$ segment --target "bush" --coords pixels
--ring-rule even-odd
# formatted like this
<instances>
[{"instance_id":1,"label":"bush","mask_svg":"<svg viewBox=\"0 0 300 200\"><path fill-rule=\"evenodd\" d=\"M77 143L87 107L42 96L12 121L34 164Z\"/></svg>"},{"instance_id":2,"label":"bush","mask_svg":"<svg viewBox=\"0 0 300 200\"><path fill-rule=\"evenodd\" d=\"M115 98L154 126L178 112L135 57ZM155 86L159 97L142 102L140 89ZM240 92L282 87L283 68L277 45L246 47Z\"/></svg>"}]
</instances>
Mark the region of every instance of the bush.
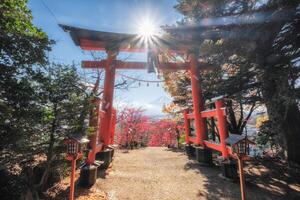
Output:
<instances>
[{"instance_id":1,"label":"bush","mask_svg":"<svg viewBox=\"0 0 300 200\"><path fill-rule=\"evenodd\" d=\"M273 131L272 126L272 122L269 120L265 120L267 121L261 122L256 138L256 142L259 147L260 148L264 150L266 149L270 149L273 151L278 152L279 146L277 141L276 143L277 137L277 135L275 131Z\"/></svg>"}]
</instances>

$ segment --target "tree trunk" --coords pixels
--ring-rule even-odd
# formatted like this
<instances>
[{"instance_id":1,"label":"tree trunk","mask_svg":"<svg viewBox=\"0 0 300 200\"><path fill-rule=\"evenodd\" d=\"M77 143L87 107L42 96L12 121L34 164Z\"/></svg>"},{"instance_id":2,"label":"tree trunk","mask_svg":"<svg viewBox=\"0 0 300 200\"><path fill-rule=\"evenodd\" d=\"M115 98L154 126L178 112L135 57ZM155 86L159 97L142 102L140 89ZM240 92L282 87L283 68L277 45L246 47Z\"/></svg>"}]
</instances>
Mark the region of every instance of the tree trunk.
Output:
<instances>
[{"instance_id":1,"label":"tree trunk","mask_svg":"<svg viewBox=\"0 0 300 200\"><path fill-rule=\"evenodd\" d=\"M275 132L277 132L278 138L277 138L280 145L286 153L285 154L290 165L296 164L300 165L300 149L296 149L300 144L300 112L296 100L292 97L291 93L291 89L288 82L288 74L283 73L282 69L279 73L276 73L276 69L273 69L273 74L269 74L265 73L263 81L263 94L268 114Z\"/></svg>"},{"instance_id":2,"label":"tree trunk","mask_svg":"<svg viewBox=\"0 0 300 200\"><path fill-rule=\"evenodd\" d=\"M286 119L283 122L283 128L286 132L287 155L290 166L291 165L296 164L300 165L300 149L296 149L298 148L296 147L300 145L300 114L298 106L294 104L288 107Z\"/></svg>"},{"instance_id":3,"label":"tree trunk","mask_svg":"<svg viewBox=\"0 0 300 200\"><path fill-rule=\"evenodd\" d=\"M51 125L50 134L49 144L46 156L47 156L46 166L43 174L40 181L35 187L38 191L42 191L49 178L49 174L51 173L51 168L52 162L54 158L54 147L55 139L54 134L56 130L57 126L57 113L56 106L54 106L54 118Z\"/></svg>"}]
</instances>

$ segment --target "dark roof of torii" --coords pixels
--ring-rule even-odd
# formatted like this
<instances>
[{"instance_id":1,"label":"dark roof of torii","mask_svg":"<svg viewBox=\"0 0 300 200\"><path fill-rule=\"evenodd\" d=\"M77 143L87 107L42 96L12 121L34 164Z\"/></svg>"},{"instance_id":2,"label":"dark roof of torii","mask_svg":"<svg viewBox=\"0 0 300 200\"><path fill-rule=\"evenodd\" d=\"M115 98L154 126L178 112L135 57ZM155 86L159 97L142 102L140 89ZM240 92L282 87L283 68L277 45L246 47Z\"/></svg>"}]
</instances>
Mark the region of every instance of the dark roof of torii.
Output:
<instances>
[{"instance_id":1,"label":"dark roof of torii","mask_svg":"<svg viewBox=\"0 0 300 200\"><path fill-rule=\"evenodd\" d=\"M133 51L144 51L148 49L162 51L166 50L181 51L198 47L204 39L211 39L226 38L233 39L242 38L248 40L263 40L263 38L268 38L279 26L274 26L274 25L283 23L291 18L290 10L282 10L280 11L276 11L260 13L250 13L218 18L209 18L200 20L197 24L186 26L165 27L163 28L167 33L160 36L152 36L151 42L145 42L141 36L137 34L115 33L91 30L65 25L60 25L64 31L69 32L75 44L86 50L108 50ZM265 24L262 27L261 24Z\"/></svg>"},{"instance_id":2,"label":"dark roof of torii","mask_svg":"<svg viewBox=\"0 0 300 200\"><path fill-rule=\"evenodd\" d=\"M95 41L103 42L108 41L122 41L131 39L135 37L136 36L132 34L118 33L108 32L98 31L86 29L60 24L60 27L62 27L64 31L69 32L73 40L76 45L80 45L80 39L87 39Z\"/></svg>"},{"instance_id":3,"label":"dark roof of torii","mask_svg":"<svg viewBox=\"0 0 300 200\"><path fill-rule=\"evenodd\" d=\"M161 36L155 36L155 35L150 38L151 42L146 42L143 37L137 34L117 33L91 30L65 25L60 24L64 31L69 32L71 37L75 44L85 50L114 50L118 49L121 51L144 51L147 49L162 49L177 50L186 49L188 45L194 44L196 43L186 40L179 40L173 37L167 35Z\"/></svg>"}]
</instances>

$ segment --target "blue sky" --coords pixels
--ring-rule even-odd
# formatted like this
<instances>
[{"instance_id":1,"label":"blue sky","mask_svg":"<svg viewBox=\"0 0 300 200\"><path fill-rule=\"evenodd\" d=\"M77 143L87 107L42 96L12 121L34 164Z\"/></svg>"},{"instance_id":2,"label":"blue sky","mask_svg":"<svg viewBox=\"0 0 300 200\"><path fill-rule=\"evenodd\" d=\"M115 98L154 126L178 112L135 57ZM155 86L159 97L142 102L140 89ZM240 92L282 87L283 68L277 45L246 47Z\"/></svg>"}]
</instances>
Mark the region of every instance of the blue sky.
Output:
<instances>
[{"instance_id":1,"label":"blue sky","mask_svg":"<svg viewBox=\"0 0 300 200\"><path fill-rule=\"evenodd\" d=\"M43 29L51 39L55 39L56 43L49 55L51 61L66 63L79 63L83 60L91 60L91 56L86 52L84 52L74 45L69 35L58 26L57 22L68 25L102 31L128 33L138 33L138 23L148 17L158 27L167 24L172 24L181 18L181 15L175 11L174 6L177 0L84 0L29 0L29 7L32 11L34 19L33 21L35 25ZM148 87L142 83L141 87L137 87L124 91L115 91L115 105L121 105L128 104L132 106L142 107L146 109L146 113L150 115L160 115L163 104L168 103L171 99L161 86L158 88L156 84L152 84ZM158 80L155 74L149 74L145 71L134 72L132 71L122 71L121 73L147 80ZM144 54L120 54L119 57L121 59L129 56L128 60L145 60ZM55 17L52 16L46 6L51 10ZM137 82L135 86L139 86Z\"/></svg>"}]
</instances>

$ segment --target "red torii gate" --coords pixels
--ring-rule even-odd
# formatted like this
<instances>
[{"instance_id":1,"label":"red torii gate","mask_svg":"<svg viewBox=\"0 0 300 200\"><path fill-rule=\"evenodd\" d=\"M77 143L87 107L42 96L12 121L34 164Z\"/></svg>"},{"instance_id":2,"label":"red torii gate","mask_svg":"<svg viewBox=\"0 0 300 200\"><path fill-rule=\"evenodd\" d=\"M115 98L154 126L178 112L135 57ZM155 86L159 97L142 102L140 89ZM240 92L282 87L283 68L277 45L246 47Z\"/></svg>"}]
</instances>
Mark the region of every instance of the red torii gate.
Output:
<instances>
[{"instance_id":1,"label":"red torii gate","mask_svg":"<svg viewBox=\"0 0 300 200\"><path fill-rule=\"evenodd\" d=\"M205 149L210 148L222 152L223 158L228 158L231 153L230 149L226 145L225 140L228 136L222 100L220 99L216 101L216 110L204 111L204 105L200 83L200 70L212 70L214 66L198 61L194 48L201 44L194 41L179 39L172 37L159 37L153 36L152 41L146 40L144 42L141 36L133 34L124 34L95 31L68 26L64 25L60 25L65 31L69 32L75 44L84 50L106 51L107 55L106 59L99 61L82 61L82 67L87 69L94 68L105 70L105 75L103 96L101 108L96 112L101 113L100 128L96 135L90 142L91 149L88 156L86 163L90 165L94 164L96 154L104 150L111 144L114 130L113 113L113 100L115 77L116 70L121 69L130 69L137 70L150 68L151 72L155 66L159 70L188 70L191 76L192 96L194 109L192 114L185 113L186 140L187 144L193 143L199 145ZM212 143L207 140L207 133L205 119L207 117L217 117L219 130L221 139L220 144ZM116 59L118 52L148 52L148 62L124 62ZM159 57L160 52L177 52L190 54L187 62L164 62ZM196 137L190 139L189 120L195 118L195 123ZM93 184L93 180L88 183Z\"/></svg>"}]
</instances>

